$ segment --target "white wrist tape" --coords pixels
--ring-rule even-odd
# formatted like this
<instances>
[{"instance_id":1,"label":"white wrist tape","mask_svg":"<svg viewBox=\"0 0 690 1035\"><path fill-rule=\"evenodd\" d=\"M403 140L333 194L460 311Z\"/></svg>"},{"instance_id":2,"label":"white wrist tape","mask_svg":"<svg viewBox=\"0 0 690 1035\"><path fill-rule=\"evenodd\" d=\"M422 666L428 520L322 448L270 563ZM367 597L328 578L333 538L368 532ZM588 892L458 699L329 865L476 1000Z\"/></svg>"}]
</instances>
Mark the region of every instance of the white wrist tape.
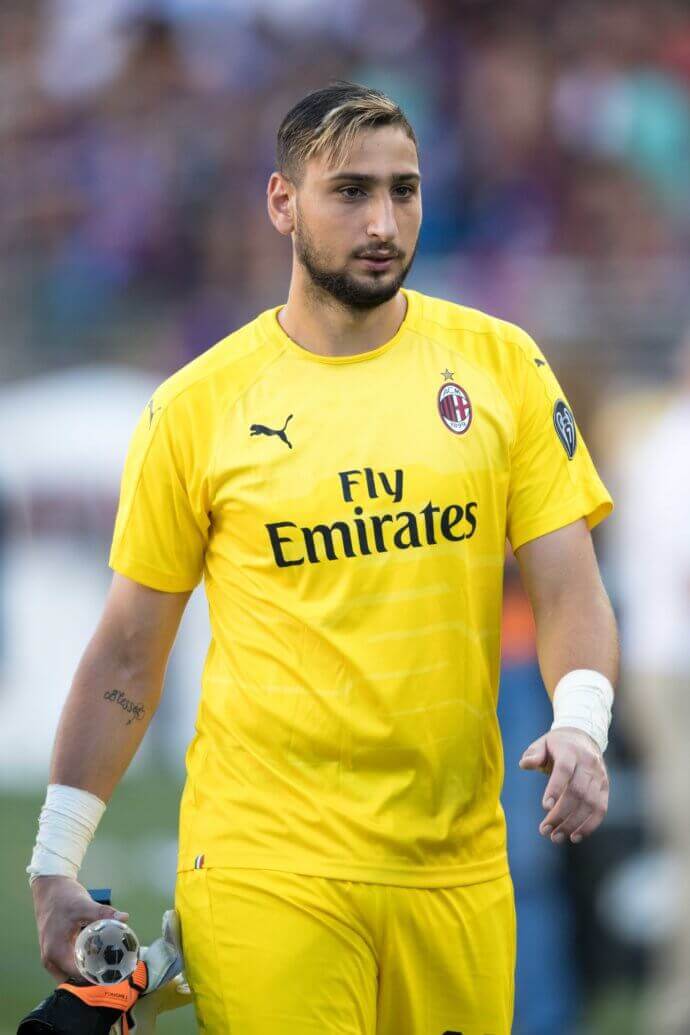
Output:
<instances>
[{"instance_id":1,"label":"white wrist tape","mask_svg":"<svg viewBox=\"0 0 690 1035\"><path fill-rule=\"evenodd\" d=\"M608 744L608 732L611 720L611 711L614 693L610 681L602 674L593 670L573 670L561 678L555 689L553 697L554 721L551 728L573 727L583 730L596 741L603 754Z\"/></svg>"},{"instance_id":2,"label":"white wrist tape","mask_svg":"<svg viewBox=\"0 0 690 1035\"><path fill-rule=\"evenodd\" d=\"M76 879L85 854L106 807L102 800L88 791L64 785L50 784L47 789L46 799L39 816L39 829L30 864L26 869L31 885L38 876L53 875L63 875Z\"/></svg>"}]
</instances>

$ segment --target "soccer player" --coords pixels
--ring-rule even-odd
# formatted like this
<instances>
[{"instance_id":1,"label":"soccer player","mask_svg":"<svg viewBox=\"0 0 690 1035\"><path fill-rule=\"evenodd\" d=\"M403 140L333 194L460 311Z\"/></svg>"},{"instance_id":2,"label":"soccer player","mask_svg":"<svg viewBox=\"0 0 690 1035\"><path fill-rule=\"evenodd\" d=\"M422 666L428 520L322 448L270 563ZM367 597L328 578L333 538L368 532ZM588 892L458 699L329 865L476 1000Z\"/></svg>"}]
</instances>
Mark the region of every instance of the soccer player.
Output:
<instances>
[{"instance_id":1,"label":"soccer player","mask_svg":"<svg viewBox=\"0 0 690 1035\"><path fill-rule=\"evenodd\" d=\"M287 303L268 309L165 380L143 411L127 455L109 564L115 572L102 619L80 663L59 726L31 876L44 965L58 977L71 971L70 938L95 912L75 877L107 800L134 754L159 700L169 652L188 597L203 575L212 629L195 732L187 752L176 891L186 968L201 1030L216 1035L444 1035L505 1035L511 1027L515 944L514 909L501 806L502 754L496 714L503 563L506 537L515 551L536 618L540 666L554 705L554 725L529 746L520 765L547 773L541 833L557 845L591 835L606 812L608 788L604 757L617 664L616 628L588 531L612 510L564 394L541 351L524 330L481 312L402 288L416 250L422 215L418 144L404 112L381 92L342 82L308 95L287 114L278 132L277 166L268 183L268 213L277 231L293 241L293 270Z\"/></svg>"}]
</instances>

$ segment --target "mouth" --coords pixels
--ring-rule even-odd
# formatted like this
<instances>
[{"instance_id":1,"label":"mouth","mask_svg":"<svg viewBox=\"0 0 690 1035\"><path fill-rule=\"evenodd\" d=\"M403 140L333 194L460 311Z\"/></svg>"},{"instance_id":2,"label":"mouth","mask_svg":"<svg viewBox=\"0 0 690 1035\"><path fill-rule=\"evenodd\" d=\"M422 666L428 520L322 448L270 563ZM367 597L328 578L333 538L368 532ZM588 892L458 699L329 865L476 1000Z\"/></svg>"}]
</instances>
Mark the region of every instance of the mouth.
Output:
<instances>
[{"instance_id":1,"label":"mouth","mask_svg":"<svg viewBox=\"0 0 690 1035\"><path fill-rule=\"evenodd\" d=\"M367 268L374 270L387 270L395 260L395 256L359 256L359 261L363 262Z\"/></svg>"}]
</instances>

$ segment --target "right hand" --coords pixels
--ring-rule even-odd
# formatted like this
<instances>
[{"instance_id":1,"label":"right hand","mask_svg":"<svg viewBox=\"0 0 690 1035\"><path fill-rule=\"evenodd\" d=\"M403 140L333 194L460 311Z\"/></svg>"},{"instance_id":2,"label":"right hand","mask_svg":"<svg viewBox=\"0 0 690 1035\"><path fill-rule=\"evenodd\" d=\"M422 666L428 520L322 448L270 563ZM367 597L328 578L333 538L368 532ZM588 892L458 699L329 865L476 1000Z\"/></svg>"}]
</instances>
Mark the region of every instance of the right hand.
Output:
<instances>
[{"instance_id":1,"label":"right hand","mask_svg":"<svg viewBox=\"0 0 690 1035\"><path fill-rule=\"evenodd\" d=\"M110 918L126 921L130 914L118 911L114 907L100 904L93 900L86 889L77 881L67 876L40 876L31 885L32 890L42 964L49 973L60 982L70 979L84 982L77 968L74 955L74 944L77 936L82 928L99 919Z\"/></svg>"}]
</instances>

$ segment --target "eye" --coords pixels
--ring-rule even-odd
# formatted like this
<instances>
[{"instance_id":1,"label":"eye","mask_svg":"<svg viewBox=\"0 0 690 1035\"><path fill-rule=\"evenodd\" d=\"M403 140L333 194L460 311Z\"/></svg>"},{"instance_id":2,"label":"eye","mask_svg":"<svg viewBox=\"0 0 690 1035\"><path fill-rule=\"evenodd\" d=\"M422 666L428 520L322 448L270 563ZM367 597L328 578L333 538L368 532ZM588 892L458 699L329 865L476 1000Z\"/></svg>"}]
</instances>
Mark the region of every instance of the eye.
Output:
<instances>
[{"instance_id":1,"label":"eye","mask_svg":"<svg viewBox=\"0 0 690 1035\"><path fill-rule=\"evenodd\" d=\"M412 196L415 192L415 187L411 185L407 184L399 184L395 189L397 196L406 199Z\"/></svg>"},{"instance_id":2,"label":"eye","mask_svg":"<svg viewBox=\"0 0 690 1035\"><path fill-rule=\"evenodd\" d=\"M339 189L338 193L342 195L347 200L355 200L360 196L364 196L364 193L359 186L350 185Z\"/></svg>"}]
</instances>

